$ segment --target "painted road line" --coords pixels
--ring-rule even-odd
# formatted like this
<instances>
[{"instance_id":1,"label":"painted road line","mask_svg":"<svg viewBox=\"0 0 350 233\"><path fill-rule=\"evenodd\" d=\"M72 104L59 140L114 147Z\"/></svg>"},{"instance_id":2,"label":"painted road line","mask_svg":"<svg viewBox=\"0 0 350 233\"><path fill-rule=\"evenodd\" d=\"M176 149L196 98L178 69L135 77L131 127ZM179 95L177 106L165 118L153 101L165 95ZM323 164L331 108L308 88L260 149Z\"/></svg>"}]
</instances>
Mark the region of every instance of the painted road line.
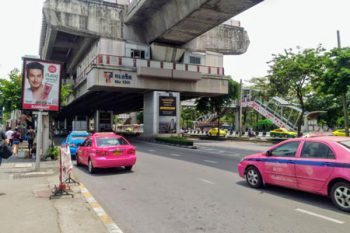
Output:
<instances>
[{"instance_id":1,"label":"painted road line","mask_svg":"<svg viewBox=\"0 0 350 233\"><path fill-rule=\"evenodd\" d=\"M197 179L201 181L202 181L202 182L210 184L214 184L214 183L208 180L200 178Z\"/></svg>"},{"instance_id":2,"label":"painted road line","mask_svg":"<svg viewBox=\"0 0 350 233\"><path fill-rule=\"evenodd\" d=\"M228 153L225 151L220 150L220 151L217 152L219 153Z\"/></svg>"},{"instance_id":3,"label":"painted road line","mask_svg":"<svg viewBox=\"0 0 350 233\"><path fill-rule=\"evenodd\" d=\"M155 150L151 149L147 150L150 152L155 152Z\"/></svg>"},{"instance_id":4,"label":"painted road line","mask_svg":"<svg viewBox=\"0 0 350 233\"><path fill-rule=\"evenodd\" d=\"M335 219L322 215L312 212L302 209L297 208L296 210L295 208L296 211L310 215L316 217L329 221L340 224L344 224L344 222L339 220Z\"/></svg>"},{"instance_id":5,"label":"painted road line","mask_svg":"<svg viewBox=\"0 0 350 233\"><path fill-rule=\"evenodd\" d=\"M210 160L204 160L204 162L215 164L219 163L218 162Z\"/></svg>"},{"instance_id":6,"label":"painted road line","mask_svg":"<svg viewBox=\"0 0 350 233\"><path fill-rule=\"evenodd\" d=\"M177 157L183 156L178 154L173 153L169 155Z\"/></svg>"},{"instance_id":7,"label":"painted road line","mask_svg":"<svg viewBox=\"0 0 350 233\"><path fill-rule=\"evenodd\" d=\"M85 198L88 203L89 203L91 208L95 211L96 214L100 219L103 223L107 229L109 233L123 233L123 232L108 215L104 210L94 198L92 195L82 183L80 183L80 188L81 192Z\"/></svg>"}]
</instances>

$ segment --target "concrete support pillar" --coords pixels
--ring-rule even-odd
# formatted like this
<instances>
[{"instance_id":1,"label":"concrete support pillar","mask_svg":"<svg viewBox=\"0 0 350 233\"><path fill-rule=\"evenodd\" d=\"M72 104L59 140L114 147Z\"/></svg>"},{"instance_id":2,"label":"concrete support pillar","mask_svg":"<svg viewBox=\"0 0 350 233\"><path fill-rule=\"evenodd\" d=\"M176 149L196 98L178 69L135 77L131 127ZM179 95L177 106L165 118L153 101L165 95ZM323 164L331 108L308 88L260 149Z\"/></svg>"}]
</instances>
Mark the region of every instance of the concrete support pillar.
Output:
<instances>
[{"instance_id":1,"label":"concrete support pillar","mask_svg":"<svg viewBox=\"0 0 350 233\"><path fill-rule=\"evenodd\" d=\"M43 139L42 137L43 143L43 155L45 156L47 154L49 147L51 143L50 136L49 137L50 130L49 119L49 115L43 115Z\"/></svg>"},{"instance_id":2,"label":"concrete support pillar","mask_svg":"<svg viewBox=\"0 0 350 233\"><path fill-rule=\"evenodd\" d=\"M234 123L235 129L234 127L235 132L238 132L239 130L239 119L240 121L239 117L240 119L239 114L239 109L237 109L239 108L235 109L234 115L235 119L235 125Z\"/></svg>"},{"instance_id":3,"label":"concrete support pillar","mask_svg":"<svg viewBox=\"0 0 350 233\"><path fill-rule=\"evenodd\" d=\"M100 112L98 109L95 113L94 120L94 130L95 132L99 132L100 130L99 122L100 116Z\"/></svg>"},{"instance_id":4,"label":"concrete support pillar","mask_svg":"<svg viewBox=\"0 0 350 233\"><path fill-rule=\"evenodd\" d=\"M85 116L86 126L86 130L89 131L90 131L89 117L87 116Z\"/></svg>"},{"instance_id":5,"label":"concrete support pillar","mask_svg":"<svg viewBox=\"0 0 350 233\"><path fill-rule=\"evenodd\" d=\"M137 124L137 112L131 112L130 115L131 120L130 124Z\"/></svg>"},{"instance_id":6,"label":"concrete support pillar","mask_svg":"<svg viewBox=\"0 0 350 233\"><path fill-rule=\"evenodd\" d=\"M158 134L175 134L180 132L180 93L176 92L168 92L154 91L144 95L144 136L154 136Z\"/></svg>"}]
</instances>

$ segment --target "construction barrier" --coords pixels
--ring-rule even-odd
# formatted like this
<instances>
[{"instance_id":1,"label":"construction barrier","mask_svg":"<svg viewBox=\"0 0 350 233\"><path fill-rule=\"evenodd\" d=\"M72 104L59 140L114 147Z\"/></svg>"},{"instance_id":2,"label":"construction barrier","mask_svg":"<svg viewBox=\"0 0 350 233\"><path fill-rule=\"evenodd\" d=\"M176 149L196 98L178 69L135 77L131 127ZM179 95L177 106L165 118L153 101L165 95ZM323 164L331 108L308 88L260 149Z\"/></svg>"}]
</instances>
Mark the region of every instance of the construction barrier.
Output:
<instances>
[{"instance_id":1,"label":"construction barrier","mask_svg":"<svg viewBox=\"0 0 350 233\"><path fill-rule=\"evenodd\" d=\"M59 197L65 195L70 195L74 197L72 193L70 193L70 188L68 184L66 183L77 183L71 177L71 173L73 168L69 146L64 146L66 147L60 147L59 152L59 185L54 187L53 193L50 197L50 199L54 198L55 197Z\"/></svg>"}]
</instances>

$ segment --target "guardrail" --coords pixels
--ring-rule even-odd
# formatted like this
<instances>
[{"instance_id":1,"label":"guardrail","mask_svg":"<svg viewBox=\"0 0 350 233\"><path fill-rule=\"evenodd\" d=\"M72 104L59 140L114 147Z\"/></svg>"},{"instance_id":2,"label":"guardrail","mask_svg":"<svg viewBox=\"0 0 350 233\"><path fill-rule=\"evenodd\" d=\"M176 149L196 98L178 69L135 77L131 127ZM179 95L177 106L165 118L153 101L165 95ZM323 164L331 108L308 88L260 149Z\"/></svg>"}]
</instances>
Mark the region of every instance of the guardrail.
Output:
<instances>
[{"instance_id":1,"label":"guardrail","mask_svg":"<svg viewBox=\"0 0 350 233\"><path fill-rule=\"evenodd\" d=\"M111 55L103 54L99 54L93 58L88 64L77 76L76 80L75 85L79 85L84 79L88 72L95 66L121 67L128 67L132 68L141 67L146 67L162 69L169 69L183 71L188 71L199 72L203 74L208 75L224 76L224 68L222 67L207 66L199 65L188 64L168 62L151 60L142 59Z\"/></svg>"}]
</instances>

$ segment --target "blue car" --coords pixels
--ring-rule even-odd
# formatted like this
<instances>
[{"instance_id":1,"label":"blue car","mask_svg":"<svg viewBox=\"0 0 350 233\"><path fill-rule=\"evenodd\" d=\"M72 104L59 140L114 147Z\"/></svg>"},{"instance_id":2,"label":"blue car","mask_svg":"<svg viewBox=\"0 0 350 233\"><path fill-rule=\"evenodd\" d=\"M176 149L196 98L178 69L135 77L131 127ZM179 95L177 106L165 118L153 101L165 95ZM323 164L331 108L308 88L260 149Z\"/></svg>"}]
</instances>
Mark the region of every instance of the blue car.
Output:
<instances>
[{"instance_id":1,"label":"blue car","mask_svg":"<svg viewBox=\"0 0 350 233\"><path fill-rule=\"evenodd\" d=\"M67 145L69 145L72 159L75 159L76 157L77 150L79 146L80 145L85 141L86 137L90 135L87 131L72 131L67 137L65 143Z\"/></svg>"}]
</instances>

